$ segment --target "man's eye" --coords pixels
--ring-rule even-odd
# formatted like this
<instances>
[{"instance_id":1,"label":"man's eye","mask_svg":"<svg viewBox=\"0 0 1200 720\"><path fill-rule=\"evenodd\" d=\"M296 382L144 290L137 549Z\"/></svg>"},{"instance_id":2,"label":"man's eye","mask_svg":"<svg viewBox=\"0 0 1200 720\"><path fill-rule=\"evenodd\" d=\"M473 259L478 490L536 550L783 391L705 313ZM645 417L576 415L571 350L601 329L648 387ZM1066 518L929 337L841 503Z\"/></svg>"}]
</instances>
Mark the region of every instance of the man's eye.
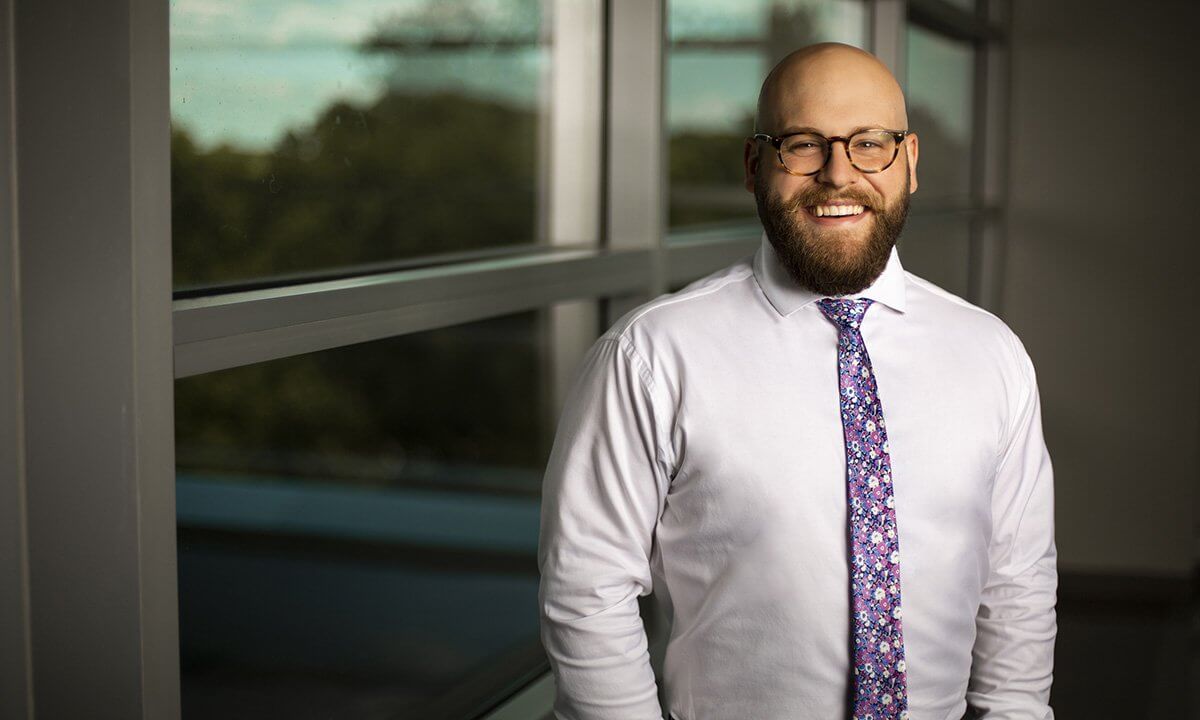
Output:
<instances>
[{"instance_id":1,"label":"man's eye","mask_svg":"<svg viewBox=\"0 0 1200 720\"><path fill-rule=\"evenodd\" d=\"M855 144L855 147L865 149L876 149L881 146L873 141L860 141Z\"/></svg>"}]
</instances>

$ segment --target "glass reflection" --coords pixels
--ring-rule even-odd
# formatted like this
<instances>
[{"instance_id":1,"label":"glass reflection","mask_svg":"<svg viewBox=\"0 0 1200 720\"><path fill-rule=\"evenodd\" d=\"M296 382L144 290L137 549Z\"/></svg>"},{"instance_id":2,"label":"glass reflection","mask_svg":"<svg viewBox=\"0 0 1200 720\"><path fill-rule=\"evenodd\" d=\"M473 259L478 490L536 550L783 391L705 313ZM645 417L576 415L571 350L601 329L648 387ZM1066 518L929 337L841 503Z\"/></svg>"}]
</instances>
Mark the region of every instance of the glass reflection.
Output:
<instances>
[{"instance_id":1,"label":"glass reflection","mask_svg":"<svg viewBox=\"0 0 1200 720\"><path fill-rule=\"evenodd\" d=\"M862 0L756 0L737 3L719 0L670 0L668 7L669 47L667 57L666 113L670 146L668 223L672 230L705 226L755 226L757 222L753 196L743 188L743 142L751 132L759 87L767 71L788 52L812 42L835 41L865 47L867 14Z\"/></svg>"},{"instance_id":2,"label":"glass reflection","mask_svg":"<svg viewBox=\"0 0 1200 720\"><path fill-rule=\"evenodd\" d=\"M970 189L973 82L973 49L971 45L942 36L921 27L909 24L907 31L907 82L906 93L910 128L919 135L920 153L918 168L919 190L913 197L914 211L927 207L964 206L970 203Z\"/></svg>"},{"instance_id":3,"label":"glass reflection","mask_svg":"<svg viewBox=\"0 0 1200 720\"><path fill-rule=\"evenodd\" d=\"M976 12L977 4L977 0L946 0L951 4L972 13Z\"/></svg>"},{"instance_id":4,"label":"glass reflection","mask_svg":"<svg viewBox=\"0 0 1200 720\"><path fill-rule=\"evenodd\" d=\"M173 0L170 14L174 273L177 288L538 241L539 125L546 103L543 91L548 62L541 0Z\"/></svg>"},{"instance_id":5,"label":"glass reflection","mask_svg":"<svg viewBox=\"0 0 1200 720\"><path fill-rule=\"evenodd\" d=\"M180 631L183 718L472 718L546 668L538 637L536 556L540 484L554 430L544 310L372 342L179 380L176 386Z\"/></svg>"},{"instance_id":6,"label":"glass reflection","mask_svg":"<svg viewBox=\"0 0 1200 720\"><path fill-rule=\"evenodd\" d=\"M916 213L910 214L898 245L901 260L906 269L962 298L969 299L969 277L970 259L969 255L970 221L968 213L948 213L944 214Z\"/></svg>"}]
</instances>

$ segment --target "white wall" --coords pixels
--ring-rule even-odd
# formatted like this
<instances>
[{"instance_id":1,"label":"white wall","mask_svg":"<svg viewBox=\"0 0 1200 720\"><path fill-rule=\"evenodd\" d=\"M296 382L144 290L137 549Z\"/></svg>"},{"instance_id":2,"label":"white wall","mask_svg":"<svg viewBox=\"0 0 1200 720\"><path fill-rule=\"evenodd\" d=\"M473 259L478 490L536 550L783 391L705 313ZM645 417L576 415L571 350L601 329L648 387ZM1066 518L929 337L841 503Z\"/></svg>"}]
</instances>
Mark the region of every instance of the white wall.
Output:
<instances>
[{"instance_id":1,"label":"white wall","mask_svg":"<svg viewBox=\"0 0 1200 720\"><path fill-rule=\"evenodd\" d=\"M1012 111L1008 232L1002 302L1003 315L1026 344L1038 371L1047 441L1056 470L1058 541L1062 569L1145 575L1189 573L1196 561L1197 486L1200 482L1200 315L1200 186L1200 101L1193 69L1199 65L1200 13L1192 2L1055 2L1016 0L1012 28Z\"/></svg>"}]
</instances>

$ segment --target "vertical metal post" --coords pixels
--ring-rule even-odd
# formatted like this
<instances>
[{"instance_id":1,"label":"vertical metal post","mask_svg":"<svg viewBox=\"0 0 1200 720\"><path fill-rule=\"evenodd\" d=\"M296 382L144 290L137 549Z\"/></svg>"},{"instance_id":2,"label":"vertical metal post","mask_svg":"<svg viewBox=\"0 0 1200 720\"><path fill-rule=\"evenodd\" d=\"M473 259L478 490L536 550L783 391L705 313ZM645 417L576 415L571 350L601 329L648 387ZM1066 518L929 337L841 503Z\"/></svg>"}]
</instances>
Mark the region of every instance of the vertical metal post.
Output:
<instances>
[{"instance_id":1,"label":"vertical metal post","mask_svg":"<svg viewBox=\"0 0 1200 720\"><path fill-rule=\"evenodd\" d=\"M988 41L981 51L985 58L977 72L976 82L983 84L981 96L977 100L985 117L981 130L980 140L982 144L979 197L982 215L978 215L979 235L977 297L973 301L993 312L1001 312L1005 241L1007 231L1003 209L1007 206L1006 190L1008 181L1010 94L1009 0L985 0L981 4L981 16L1003 28L1001 39Z\"/></svg>"},{"instance_id":2,"label":"vertical metal post","mask_svg":"<svg viewBox=\"0 0 1200 720\"><path fill-rule=\"evenodd\" d=\"M902 88L907 88L906 79L906 42L907 4L906 0L871 0L870 13L870 49L892 72Z\"/></svg>"},{"instance_id":3,"label":"vertical metal post","mask_svg":"<svg viewBox=\"0 0 1200 720\"><path fill-rule=\"evenodd\" d=\"M602 110L603 9L600 0L552 0L548 5L551 27L549 114L549 239L552 244L595 244L599 238L599 217Z\"/></svg>"},{"instance_id":4,"label":"vertical metal post","mask_svg":"<svg viewBox=\"0 0 1200 720\"><path fill-rule=\"evenodd\" d=\"M665 256L664 252L667 188L665 168L665 126L663 121L665 20L664 0L610 0L608 141L609 153L607 179L607 246L616 249L650 249L655 251L652 257L652 285L642 294L613 299L609 304L607 321L611 323L633 307L666 290Z\"/></svg>"},{"instance_id":5,"label":"vertical metal post","mask_svg":"<svg viewBox=\"0 0 1200 720\"><path fill-rule=\"evenodd\" d=\"M987 151L988 101L987 87L989 56L989 42L984 38L971 42L973 64L971 134L969 148L970 161L968 194L971 211L968 221L967 236L968 237L966 299L974 304L981 304L984 235L987 222L984 212L984 178Z\"/></svg>"},{"instance_id":6,"label":"vertical metal post","mask_svg":"<svg viewBox=\"0 0 1200 720\"><path fill-rule=\"evenodd\" d=\"M20 240L19 281L28 526L33 699L40 718L177 718L179 713L174 495L168 67L168 4L159 0L117 0L101 3L78 0L17 1L14 15L17 236Z\"/></svg>"},{"instance_id":7,"label":"vertical metal post","mask_svg":"<svg viewBox=\"0 0 1200 720\"><path fill-rule=\"evenodd\" d=\"M551 24L550 90L548 94L549 156L547 184L549 196L547 224L550 244L596 246L600 243L603 139L604 25L605 15L602 0L546 0ZM590 300L556 304L542 311L546 319L549 401L543 415L554 425L579 363L598 333L598 303Z\"/></svg>"},{"instance_id":8,"label":"vertical metal post","mask_svg":"<svg viewBox=\"0 0 1200 720\"><path fill-rule=\"evenodd\" d=\"M18 266L19 244L16 231L15 142L15 114L13 0L0 0L0 717L24 720L32 720L33 714L28 595L29 589L24 442L24 409L22 396L20 298Z\"/></svg>"}]
</instances>

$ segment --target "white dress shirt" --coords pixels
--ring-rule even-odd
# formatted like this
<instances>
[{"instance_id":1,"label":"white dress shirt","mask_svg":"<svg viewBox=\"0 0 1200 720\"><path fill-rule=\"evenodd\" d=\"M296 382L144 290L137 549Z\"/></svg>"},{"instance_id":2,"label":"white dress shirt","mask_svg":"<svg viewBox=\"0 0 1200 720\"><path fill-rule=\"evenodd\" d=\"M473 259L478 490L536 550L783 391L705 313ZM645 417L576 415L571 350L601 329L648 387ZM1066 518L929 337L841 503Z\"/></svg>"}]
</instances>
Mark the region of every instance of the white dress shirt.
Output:
<instances>
[{"instance_id":1,"label":"white dress shirt","mask_svg":"<svg viewBox=\"0 0 1200 720\"><path fill-rule=\"evenodd\" d=\"M818 309L818 296L792 281L764 236L758 252L673 294L662 296L626 314L592 346L579 370L561 418L544 482L539 554L542 637L557 683L556 717L570 720L730 720L831 720L847 718L850 683L850 616L846 464L838 400L837 329ZM900 550L901 598L911 720L959 720L969 704L990 720L1049 720L1057 584L1051 463L1044 443L1034 368L1020 340L995 316L904 270L894 248L884 273L860 295L874 299L860 328L874 368L888 432ZM654 592L673 619L662 672L667 708L660 707L637 598Z\"/></svg>"}]
</instances>

